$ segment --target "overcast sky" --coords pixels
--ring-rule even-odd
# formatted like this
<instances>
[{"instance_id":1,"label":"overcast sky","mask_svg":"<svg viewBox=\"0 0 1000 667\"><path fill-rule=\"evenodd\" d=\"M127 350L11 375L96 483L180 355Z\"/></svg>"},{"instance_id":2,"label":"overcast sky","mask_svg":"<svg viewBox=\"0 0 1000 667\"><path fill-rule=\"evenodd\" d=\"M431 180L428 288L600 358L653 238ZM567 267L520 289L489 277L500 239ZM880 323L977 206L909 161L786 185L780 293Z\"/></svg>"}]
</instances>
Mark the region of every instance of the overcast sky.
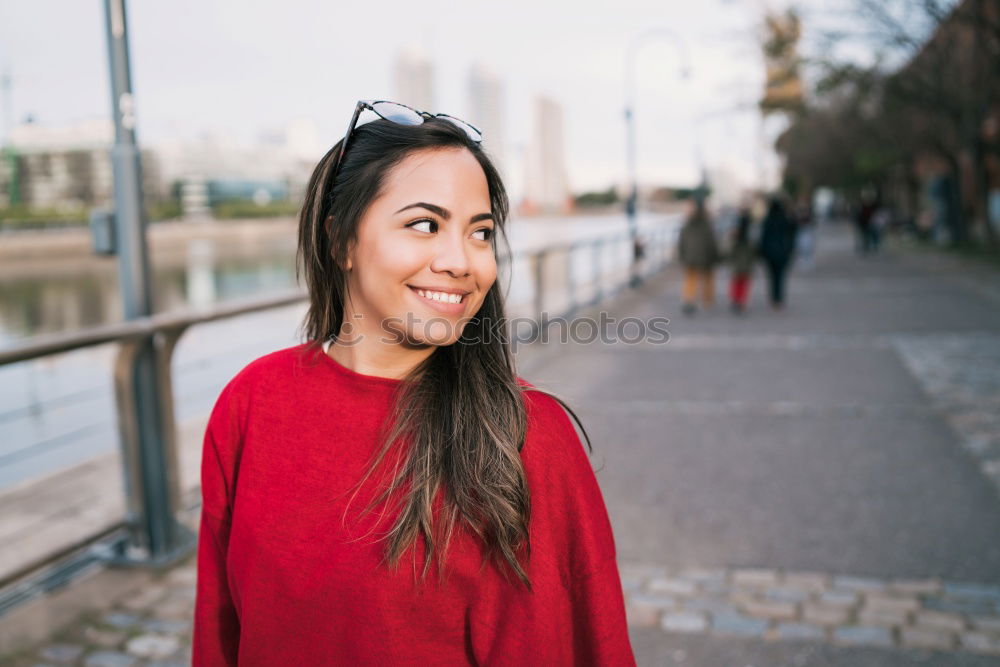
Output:
<instances>
[{"instance_id":1,"label":"overcast sky","mask_svg":"<svg viewBox=\"0 0 1000 667\"><path fill-rule=\"evenodd\" d=\"M584 2L528 0L446 2L442 0L362 2L174 0L167 2L128 2L132 63L140 143L151 144L166 138L197 136L201 131L229 132L243 142L298 118L316 121L324 150L341 137L357 98L393 99L392 64L400 49L416 45L427 52L434 65L436 110L467 118L467 77L472 64L483 63L498 73L506 86L506 133L514 155L530 140L532 95L543 92L563 104L568 177L574 191L606 187L624 179L624 127L625 51L630 40L651 27L669 28L683 42L690 61L690 77L681 79L677 40L652 40L640 50L636 66L639 169L641 182L694 183L698 146L708 166L726 164L748 181L757 175L759 128L754 104L762 90L763 66L756 42L761 0L595 0ZM54 124L109 115L108 69L101 0L34 0L0 3L0 67L11 75L13 116L16 122L31 113L39 123ZM832 4L814 0L805 3L807 22L810 7Z\"/></svg>"}]
</instances>

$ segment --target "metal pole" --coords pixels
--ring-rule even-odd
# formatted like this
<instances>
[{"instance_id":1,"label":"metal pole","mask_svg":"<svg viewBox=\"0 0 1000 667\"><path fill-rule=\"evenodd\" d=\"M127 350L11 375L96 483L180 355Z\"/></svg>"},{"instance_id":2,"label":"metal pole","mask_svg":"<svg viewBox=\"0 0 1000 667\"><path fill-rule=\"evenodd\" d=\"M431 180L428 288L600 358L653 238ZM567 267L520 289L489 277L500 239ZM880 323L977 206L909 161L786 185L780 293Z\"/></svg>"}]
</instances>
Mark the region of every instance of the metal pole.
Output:
<instances>
[{"instance_id":1,"label":"metal pole","mask_svg":"<svg viewBox=\"0 0 1000 667\"><path fill-rule=\"evenodd\" d=\"M128 508L132 547L122 560L131 563L159 563L171 560L187 550L192 536L177 522L169 477L171 468L166 442L168 431L162 408L156 347L152 336L140 341L123 372L121 387L131 394L129 402L133 409L119 417L132 423L121 432L133 434L122 443L127 489L132 489ZM145 232L140 154L136 145L134 100L131 85L124 0L104 0L111 82L112 106L115 130L115 142L111 152L114 183L115 219L120 284L125 318L130 320L151 315L153 311L149 263Z\"/></svg>"},{"instance_id":2,"label":"metal pole","mask_svg":"<svg viewBox=\"0 0 1000 667\"><path fill-rule=\"evenodd\" d=\"M634 288L640 285L642 281L639 272L639 259L640 251L638 243L637 214L638 187L637 180L637 165L634 112L636 91L635 79L636 59L639 48L653 37L668 37L677 48L681 64L680 76L687 79L690 69L686 46L676 32L666 28L652 28L639 34L630 41L627 47L625 63L626 103L625 109L626 131L626 151L628 186L628 192L626 202L626 213L630 243L631 263L629 285Z\"/></svg>"}]
</instances>

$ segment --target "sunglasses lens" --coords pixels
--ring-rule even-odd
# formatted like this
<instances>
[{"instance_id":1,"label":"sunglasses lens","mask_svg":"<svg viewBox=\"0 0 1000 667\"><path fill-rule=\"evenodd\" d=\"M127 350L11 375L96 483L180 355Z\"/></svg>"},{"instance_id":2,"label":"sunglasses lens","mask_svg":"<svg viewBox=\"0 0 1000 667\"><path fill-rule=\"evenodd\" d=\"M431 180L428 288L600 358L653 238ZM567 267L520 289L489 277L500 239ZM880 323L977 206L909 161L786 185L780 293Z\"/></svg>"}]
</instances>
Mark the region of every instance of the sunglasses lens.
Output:
<instances>
[{"instance_id":1,"label":"sunglasses lens","mask_svg":"<svg viewBox=\"0 0 1000 667\"><path fill-rule=\"evenodd\" d=\"M472 141L477 142L481 142L483 137L481 133L472 126L461 120L445 114L439 114L438 117L448 121L465 131Z\"/></svg>"},{"instance_id":2,"label":"sunglasses lens","mask_svg":"<svg viewBox=\"0 0 1000 667\"><path fill-rule=\"evenodd\" d=\"M374 111L382 117L396 123L408 125L418 125L423 122L423 118L414 110L404 106L390 102L380 102L373 105Z\"/></svg>"}]
</instances>

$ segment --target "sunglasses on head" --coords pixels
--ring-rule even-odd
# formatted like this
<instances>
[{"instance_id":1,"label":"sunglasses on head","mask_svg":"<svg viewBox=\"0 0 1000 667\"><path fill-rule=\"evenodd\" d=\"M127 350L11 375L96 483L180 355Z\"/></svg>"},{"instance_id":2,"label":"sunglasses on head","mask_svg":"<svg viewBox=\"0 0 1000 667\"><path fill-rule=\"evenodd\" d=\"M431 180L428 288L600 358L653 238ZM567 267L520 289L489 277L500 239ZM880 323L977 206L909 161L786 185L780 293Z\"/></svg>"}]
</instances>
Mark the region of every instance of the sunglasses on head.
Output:
<instances>
[{"instance_id":1,"label":"sunglasses on head","mask_svg":"<svg viewBox=\"0 0 1000 667\"><path fill-rule=\"evenodd\" d=\"M351 119L350 124L343 140L330 177L330 182L334 182L348 145L349 141L356 126L360 115L365 109L370 110L383 119L402 125L420 125L426 120L439 118L450 122L464 131L472 141L479 143L483 140L481 131L472 125L462 120L446 114L433 114L423 111L419 111L405 105L389 101L360 100L357 104Z\"/></svg>"}]
</instances>

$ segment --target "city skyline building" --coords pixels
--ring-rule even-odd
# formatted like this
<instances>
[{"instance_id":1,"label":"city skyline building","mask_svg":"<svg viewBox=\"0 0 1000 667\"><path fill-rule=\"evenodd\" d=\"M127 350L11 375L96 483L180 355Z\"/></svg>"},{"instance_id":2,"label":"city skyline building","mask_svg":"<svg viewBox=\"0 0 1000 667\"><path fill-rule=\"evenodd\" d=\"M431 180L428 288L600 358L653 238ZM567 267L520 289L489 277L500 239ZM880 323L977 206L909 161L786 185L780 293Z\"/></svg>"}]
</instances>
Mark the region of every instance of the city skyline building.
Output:
<instances>
[{"instance_id":1,"label":"city skyline building","mask_svg":"<svg viewBox=\"0 0 1000 667\"><path fill-rule=\"evenodd\" d=\"M503 82L494 70L479 62L471 67L468 79L469 110L468 121L483 131L483 146L506 181L509 170L508 165L506 127L505 98Z\"/></svg>"},{"instance_id":2,"label":"city skyline building","mask_svg":"<svg viewBox=\"0 0 1000 667\"><path fill-rule=\"evenodd\" d=\"M541 212L546 213L565 213L572 209L572 199L568 183L564 141L563 114L561 104L546 95L537 95L533 102L534 112L532 141L527 150L526 165L525 199L522 208L525 213Z\"/></svg>"},{"instance_id":3,"label":"city skyline building","mask_svg":"<svg viewBox=\"0 0 1000 667\"><path fill-rule=\"evenodd\" d=\"M433 111L435 107L434 102L434 68L427 54L422 48L415 46L409 46L399 51L395 60L393 76L394 82L394 101L401 103L419 110Z\"/></svg>"}]
</instances>

